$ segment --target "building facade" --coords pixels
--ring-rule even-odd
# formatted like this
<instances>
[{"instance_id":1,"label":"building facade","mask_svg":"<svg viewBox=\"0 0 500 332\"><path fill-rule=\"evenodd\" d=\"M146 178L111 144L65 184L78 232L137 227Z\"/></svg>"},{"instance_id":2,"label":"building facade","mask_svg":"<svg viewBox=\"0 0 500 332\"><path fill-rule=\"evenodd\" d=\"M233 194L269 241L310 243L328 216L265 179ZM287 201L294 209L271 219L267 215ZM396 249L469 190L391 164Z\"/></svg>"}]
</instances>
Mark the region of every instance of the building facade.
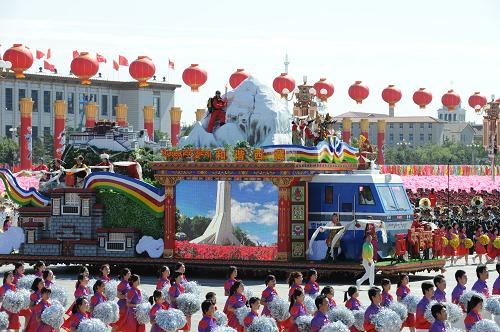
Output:
<instances>
[{"instance_id":1,"label":"building facade","mask_svg":"<svg viewBox=\"0 0 500 332\"><path fill-rule=\"evenodd\" d=\"M81 85L78 78L71 76L36 74L27 74L25 79L15 79L12 75L0 80L0 136L5 137L11 137L13 133L10 129L19 127L20 122L19 99L24 98L30 98L34 101L32 121L33 138L54 135L54 100L64 100L67 104L66 126L75 130L85 126L84 101L92 101L98 104L97 120L101 119L116 120L115 105L120 104L126 104L128 108L127 119L129 126L133 126L134 130L144 130L144 119L143 110L145 106L153 106L155 110L154 123L154 129L170 134L171 127L170 110L174 106L175 89L181 85L156 82L150 82L147 88L138 88L137 82L130 82L112 81L101 79L93 79L91 86Z\"/></svg>"},{"instance_id":2,"label":"building facade","mask_svg":"<svg viewBox=\"0 0 500 332\"><path fill-rule=\"evenodd\" d=\"M462 123L466 122L466 110L460 106L462 105L460 104L452 111L454 112L449 112L447 108L443 106L443 107L437 110L438 115L438 119L444 121L451 123Z\"/></svg>"},{"instance_id":3,"label":"building facade","mask_svg":"<svg viewBox=\"0 0 500 332\"><path fill-rule=\"evenodd\" d=\"M448 142L469 145L473 143L476 135L476 130L471 124L467 123L447 123L444 127L443 138L444 142Z\"/></svg>"},{"instance_id":4,"label":"building facade","mask_svg":"<svg viewBox=\"0 0 500 332\"><path fill-rule=\"evenodd\" d=\"M368 138L371 144L378 144L378 126L377 122L380 120L385 120L385 132L384 145L389 146L395 145L399 142L404 142L411 145L418 146L429 144L443 144L443 133L445 122L430 116L391 117L386 114L356 112L347 112L333 118L337 120L335 126L335 130L344 131L342 119L349 118L352 122L350 131L352 137L360 138L361 130L360 125L361 119L367 119L369 124L368 127Z\"/></svg>"}]
</instances>

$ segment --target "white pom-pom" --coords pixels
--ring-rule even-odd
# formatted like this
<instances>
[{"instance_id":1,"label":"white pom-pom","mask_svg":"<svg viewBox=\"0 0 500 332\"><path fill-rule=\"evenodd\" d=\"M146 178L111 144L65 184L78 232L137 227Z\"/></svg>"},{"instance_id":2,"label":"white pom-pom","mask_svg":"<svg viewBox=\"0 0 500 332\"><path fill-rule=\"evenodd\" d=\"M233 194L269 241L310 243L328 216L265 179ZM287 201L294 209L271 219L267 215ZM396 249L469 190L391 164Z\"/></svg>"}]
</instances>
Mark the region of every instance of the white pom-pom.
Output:
<instances>
[{"instance_id":1,"label":"white pom-pom","mask_svg":"<svg viewBox=\"0 0 500 332\"><path fill-rule=\"evenodd\" d=\"M119 308L117 304L114 302L108 301L99 304L94 308L93 313L93 317L101 320L103 323L108 324L114 323L118 321L119 319Z\"/></svg>"},{"instance_id":2,"label":"white pom-pom","mask_svg":"<svg viewBox=\"0 0 500 332\"><path fill-rule=\"evenodd\" d=\"M428 322L432 323L436 320L435 319L432 315L431 309L433 305L440 303L438 301L432 300L427 306L424 313L424 317Z\"/></svg>"},{"instance_id":3,"label":"white pom-pom","mask_svg":"<svg viewBox=\"0 0 500 332\"><path fill-rule=\"evenodd\" d=\"M323 326L320 330L320 332L349 332L349 328L347 326L340 322L332 322L334 323L329 323Z\"/></svg>"},{"instance_id":4,"label":"white pom-pom","mask_svg":"<svg viewBox=\"0 0 500 332\"><path fill-rule=\"evenodd\" d=\"M247 300L251 300L249 299L256 296L255 294L250 288L246 287L245 288L243 294Z\"/></svg>"},{"instance_id":5,"label":"white pom-pom","mask_svg":"<svg viewBox=\"0 0 500 332\"><path fill-rule=\"evenodd\" d=\"M20 310L24 308L25 304L26 304L25 297L27 290L22 289L24 290L16 291L7 291L3 299L2 308L12 313L19 313Z\"/></svg>"},{"instance_id":6,"label":"white pom-pom","mask_svg":"<svg viewBox=\"0 0 500 332\"><path fill-rule=\"evenodd\" d=\"M186 318L182 311L172 308L167 309L169 310L159 310L156 314L156 322L160 328L168 332L176 331L180 329L186 325Z\"/></svg>"},{"instance_id":7,"label":"white pom-pom","mask_svg":"<svg viewBox=\"0 0 500 332\"><path fill-rule=\"evenodd\" d=\"M19 291L19 289L26 289L30 290L32 285L34 281L37 277L34 275L26 275L18 280L16 284L16 287Z\"/></svg>"},{"instance_id":8,"label":"white pom-pom","mask_svg":"<svg viewBox=\"0 0 500 332\"><path fill-rule=\"evenodd\" d=\"M450 326L446 327L446 332L462 332L465 330L457 328L453 327L448 327Z\"/></svg>"},{"instance_id":9,"label":"white pom-pom","mask_svg":"<svg viewBox=\"0 0 500 332\"><path fill-rule=\"evenodd\" d=\"M410 294L405 297L405 298L401 300L401 303L405 305L407 308L409 313L413 314L416 313L416 309L418 304L420 300L416 295Z\"/></svg>"},{"instance_id":10,"label":"white pom-pom","mask_svg":"<svg viewBox=\"0 0 500 332\"><path fill-rule=\"evenodd\" d=\"M312 315L302 315L295 319L295 324L297 325L300 332L309 332L311 329L311 324L313 317Z\"/></svg>"},{"instance_id":11,"label":"white pom-pom","mask_svg":"<svg viewBox=\"0 0 500 332\"><path fill-rule=\"evenodd\" d=\"M400 318L403 322L407 319L408 314L408 310L406 306L401 303L397 302L392 302L387 308L397 313Z\"/></svg>"},{"instance_id":12,"label":"white pom-pom","mask_svg":"<svg viewBox=\"0 0 500 332\"><path fill-rule=\"evenodd\" d=\"M77 331L80 332L102 332L107 331L107 327L106 326L101 320L93 318L89 319L85 319L81 321L78 327Z\"/></svg>"},{"instance_id":13,"label":"white pom-pom","mask_svg":"<svg viewBox=\"0 0 500 332\"><path fill-rule=\"evenodd\" d=\"M170 297L169 293L170 285L167 284L161 289L163 300L167 302L170 302Z\"/></svg>"},{"instance_id":14,"label":"white pom-pom","mask_svg":"<svg viewBox=\"0 0 500 332\"><path fill-rule=\"evenodd\" d=\"M465 291L460 297L459 301L464 307L466 310L469 301L474 295L480 297L483 301L484 304L486 302L486 298L483 294L473 291Z\"/></svg>"},{"instance_id":15,"label":"white pom-pom","mask_svg":"<svg viewBox=\"0 0 500 332\"><path fill-rule=\"evenodd\" d=\"M316 312L317 309L315 304L315 300L311 297L306 295L304 298L304 302L303 303L306 308L307 312L308 313L312 315Z\"/></svg>"},{"instance_id":16,"label":"white pom-pom","mask_svg":"<svg viewBox=\"0 0 500 332\"><path fill-rule=\"evenodd\" d=\"M354 315L352 311L344 307L338 307L328 311L327 315L329 320L332 322L340 321L341 322L348 327L350 327L354 325L355 319Z\"/></svg>"},{"instance_id":17,"label":"white pom-pom","mask_svg":"<svg viewBox=\"0 0 500 332\"><path fill-rule=\"evenodd\" d=\"M227 315L222 311L218 310L214 312L214 317L218 326L227 326L228 322L228 320Z\"/></svg>"},{"instance_id":18,"label":"white pom-pom","mask_svg":"<svg viewBox=\"0 0 500 332\"><path fill-rule=\"evenodd\" d=\"M196 294L188 293L184 293L177 297L176 302L178 309L182 311L186 316L192 315L199 311L201 306L201 298Z\"/></svg>"},{"instance_id":19,"label":"white pom-pom","mask_svg":"<svg viewBox=\"0 0 500 332\"><path fill-rule=\"evenodd\" d=\"M463 321L464 317L463 312L461 307L455 304L450 302L446 302L445 304L447 312L448 322L452 324L455 324L461 321Z\"/></svg>"},{"instance_id":20,"label":"white pom-pom","mask_svg":"<svg viewBox=\"0 0 500 332\"><path fill-rule=\"evenodd\" d=\"M97 280L92 278L93 279L90 279L88 283L87 288L89 292L89 298L94 294L93 287Z\"/></svg>"},{"instance_id":21,"label":"white pom-pom","mask_svg":"<svg viewBox=\"0 0 500 332\"><path fill-rule=\"evenodd\" d=\"M378 313L370 317L371 320L374 325L377 332L399 332L401 328L403 322L398 315L398 314L391 310L386 308L382 308Z\"/></svg>"},{"instance_id":22,"label":"white pom-pom","mask_svg":"<svg viewBox=\"0 0 500 332\"><path fill-rule=\"evenodd\" d=\"M251 310L247 307L246 306L242 306L241 308L236 309L234 313L238 321L241 326L244 326L244 320L245 318Z\"/></svg>"},{"instance_id":23,"label":"white pom-pom","mask_svg":"<svg viewBox=\"0 0 500 332\"><path fill-rule=\"evenodd\" d=\"M142 302L136 306L135 316L139 324L146 324L150 322L149 313L152 306L149 302Z\"/></svg>"},{"instance_id":24,"label":"white pom-pom","mask_svg":"<svg viewBox=\"0 0 500 332\"><path fill-rule=\"evenodd\" d=\"M63 306L59 303L57 302L53 302L51 306L46 308L45 309L42 313L41 316L41 320L46 324L54 328L54 329L58 329L63 325L64 321L64 316L65 310Z\"/></svg>"},{"instance_id":25,"label":"white pom-pom","mask_svg":"<svg viewBox=\"0 0 500 332\"><path fill-rule=\"evenodd\" d=\"M117 280L111 280L106 283L105 284L104 294L108 300L108 301L112 301L116 298L117 294L117 287L119 283Z\"/></svg>"},{"instance_id":26,"label":"white pom-pom","mask_svg":"<svg viewBox=\"0 0 500 332\"><path fill-rule=\"evenodd\" d=\"M364 330L364 315L365 311L364 309L362 310L353 310L352 312L355 319L354 323L354 327L359 330L362 331Z\"/></svg>"},{"instance_id":27,"label":"white pom-pom","mask_svg":"<svg viewBox=\"0 0 500 332\"><path fill-rule=\"evenodd\" d=\"M52 285L51 288L51 299L58 301L63 307L66 307L67 305L67 297L65 289L61 287L54 285Z\"/></svg>"},{"instance_id":28,"label":"white pom-pom","mask_svg":"<svg viewBox=\"0 0 500 332\"><path fill-rule=\"evenodd\" d=\"M0 331L2 331L6 330L9 324L9 318L7 313L5 312L0 312Z\"/></svg>"},{"instance_id":29,"label":"white pom-pom","mask_svg":"<svg viewBox=\"0 0 500 332\"><path fill-rule=\"evenodd\" d=\"M210 332L236 332L238 331L230 327L224 326L219 326L217 327Z\"/></svg>"},{"instance_id":30,"label":"white pom-pom","mask_svg":"<svg viewBox=\"0 0 500 332\"><path fill-rule=\"evenodd\" d=\"M268 308L270 312L272 317L277 321L283 321L287 320L290 316L289 311L289 303L284 299L278 296L275 296L272 301L268 303Z\"/></svg>"},{"instance_id":31,"label":"white pom-pom","mask_svg":"<svg viewBox=\"0 0 500 332\"><path fill-rule=\"evenodd\" d=\"M485 303L484 304L484 309L488 311L493 315L500 315L500 296L496 295L494 295L489 298L487 298Z\"/></svg>"},{"instance_id":32,"label":"white pom-pom","mask_svg":"<svg viewBox=\"0 0 500 332\"><path fill-rule=\"evenodd\" d=\"M260 316L254 318L251 325L245 330L248 332L279 332L277 325L275 320L269 317L265 316Z\"/></svg>"},{"instance_id":33,"label":"white pom-pom","mask_svg":"<svg viewBox=\"0 0 500 332\"><path fill-rule=\"evenodd\" d=\"M31 302L30 296L31 294L30 290L22 289L16 291L22 296L23 300L22 309L28 309Z\"/></svg>"},{"instance_id":34,"label":"white pom-pom","mask_svg":"<svg viewBox=\"0 0 500 332\"><path fill-rule=\"evenodd\" d=\"M471 329L470 332L500 332L500 328L494 321L485 319L483 320L477 321Z\"/></svg>"},{"instance_id":35,"label":"white pom-pom","mask_svg":"<svg viewBox=\"0 0 500 332\"><path fill-rule=\"evenodd\" d=\"M194 294L199 296L201 293L201 286L195 281L191 281L184 284L183 284L185 291L185 293L189 293Z\"/></svg>"}]
</instances>

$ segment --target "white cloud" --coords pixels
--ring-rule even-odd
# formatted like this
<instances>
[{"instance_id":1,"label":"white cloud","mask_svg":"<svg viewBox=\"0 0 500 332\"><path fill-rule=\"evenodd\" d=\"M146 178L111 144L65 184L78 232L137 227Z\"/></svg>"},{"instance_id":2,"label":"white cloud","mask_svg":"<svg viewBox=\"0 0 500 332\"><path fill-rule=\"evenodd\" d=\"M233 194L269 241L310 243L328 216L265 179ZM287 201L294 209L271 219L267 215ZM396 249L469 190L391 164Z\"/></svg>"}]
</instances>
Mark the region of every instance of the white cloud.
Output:
<instances>
[{"instance_id":1,"label":"white cloud","mask_svg":"<svg viewBox=\"0 0 500 332\"><path fill-rule=\"evenodd\" d=\"M262 190L264 187L264 183L261 181L241 181L238 186L239 186L239 189L242 190L246 188L249 190L252 190L257 192Z\"/></svg>"},{"instance_id":2,"label":"white cloud","mask_svg":"<svg viewBox=\"0 0 500 332\"><path fill-rule=\"evenodd\" d=\"M251 222L259 224L268 225L277 225L278 215L278 205L272 202L268 202L263 204L251 202L239 202L233 199L231 201L231 211L232 223L236 225L237 224Z\"/></svg>"}]
</instances>

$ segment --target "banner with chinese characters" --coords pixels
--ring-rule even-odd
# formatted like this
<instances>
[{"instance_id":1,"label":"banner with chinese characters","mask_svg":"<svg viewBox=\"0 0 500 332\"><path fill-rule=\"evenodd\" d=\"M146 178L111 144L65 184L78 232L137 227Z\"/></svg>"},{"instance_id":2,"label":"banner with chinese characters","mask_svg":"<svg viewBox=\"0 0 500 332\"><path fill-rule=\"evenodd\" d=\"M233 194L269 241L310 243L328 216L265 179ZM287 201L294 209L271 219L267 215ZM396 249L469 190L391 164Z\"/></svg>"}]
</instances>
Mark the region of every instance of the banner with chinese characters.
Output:
<instances>
[{"instance_id":1,"label":"banner with chinese characters","mask_svg":"<svg viewBox=\"0 0 500 332\"><path fill-rule=\"evenodd\" d=\"M381 168L383 173L397 174L403 176L445 176L449 175L464 176L491 176L493 171L494 171L496 175L500 174L500 166L496 165L494 169L489 165L417 165L383 165Z\"/></svg>"},{"instance_id":2,"label":"banner with chinese characters","mask_svg":"<svg viewBox=\"0 0 500 332\"><path fill-rule=\"evenodd\" d=\"M291 234L291 258L293 259L302 260L306 258L307 220L307 183L302 181L296 183L290 187L291 192L290 195L290 212Z\"/></svg>"}]
</instances>

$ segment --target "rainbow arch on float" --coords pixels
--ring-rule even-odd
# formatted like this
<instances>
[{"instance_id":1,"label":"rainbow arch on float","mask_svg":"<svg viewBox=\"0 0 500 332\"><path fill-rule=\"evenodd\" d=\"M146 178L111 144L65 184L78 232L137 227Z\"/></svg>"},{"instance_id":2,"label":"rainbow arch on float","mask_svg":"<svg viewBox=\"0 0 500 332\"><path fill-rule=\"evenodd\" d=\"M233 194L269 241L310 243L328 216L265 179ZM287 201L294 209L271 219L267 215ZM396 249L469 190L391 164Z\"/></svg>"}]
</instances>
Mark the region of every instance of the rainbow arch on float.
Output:
<instances>
[{"instance_id":1,"label":"rainbow arch on float","mask_svg":"<svg viewBox=\"0 0 500 332\"><path fill-rule=\"evenodd\" d=\"M139 204L141 204L150 210L155 216L160 217L164 216L164 206L165 194L163 188L157 188L149 184L139 180L126 176L115 173L107 172L94 172L96 173L91 173L84 179L83 189L108 189L116 191L126 196Z\"/></svg>"},{"instance_id":2,"label":"rainbow arch on float","mask_svg":"<svg viewBox=\"0 0 500 332\"><path fill-rule=\"evenodd\" d=\"M4 168L0 168L0 178L4 184L7 193L12 200L17 204L24 206L31 205L36 207L40 207L47 206L51 199L47 197L38 192L35 188L30 188L27 190L21 187L18 182L16 178L9 169Z\"/></svg>"},{"instance_id":3,"label":"rainbow arch on float","mask_svg":"<svg viewBox=\"0 0 500 332\"><path fill-rule=\"evenodd\" d=\"M264 161L274 161L274 152L278 149L283 149L286 153L286 160L291 161L316 162L337 163L358 163L359 149L355 148L335 137L329 136L327 140L321 142L316 146L310 147L298 145L277 145L263 146L264 154Z\"/></svg>"}]
</instances>

